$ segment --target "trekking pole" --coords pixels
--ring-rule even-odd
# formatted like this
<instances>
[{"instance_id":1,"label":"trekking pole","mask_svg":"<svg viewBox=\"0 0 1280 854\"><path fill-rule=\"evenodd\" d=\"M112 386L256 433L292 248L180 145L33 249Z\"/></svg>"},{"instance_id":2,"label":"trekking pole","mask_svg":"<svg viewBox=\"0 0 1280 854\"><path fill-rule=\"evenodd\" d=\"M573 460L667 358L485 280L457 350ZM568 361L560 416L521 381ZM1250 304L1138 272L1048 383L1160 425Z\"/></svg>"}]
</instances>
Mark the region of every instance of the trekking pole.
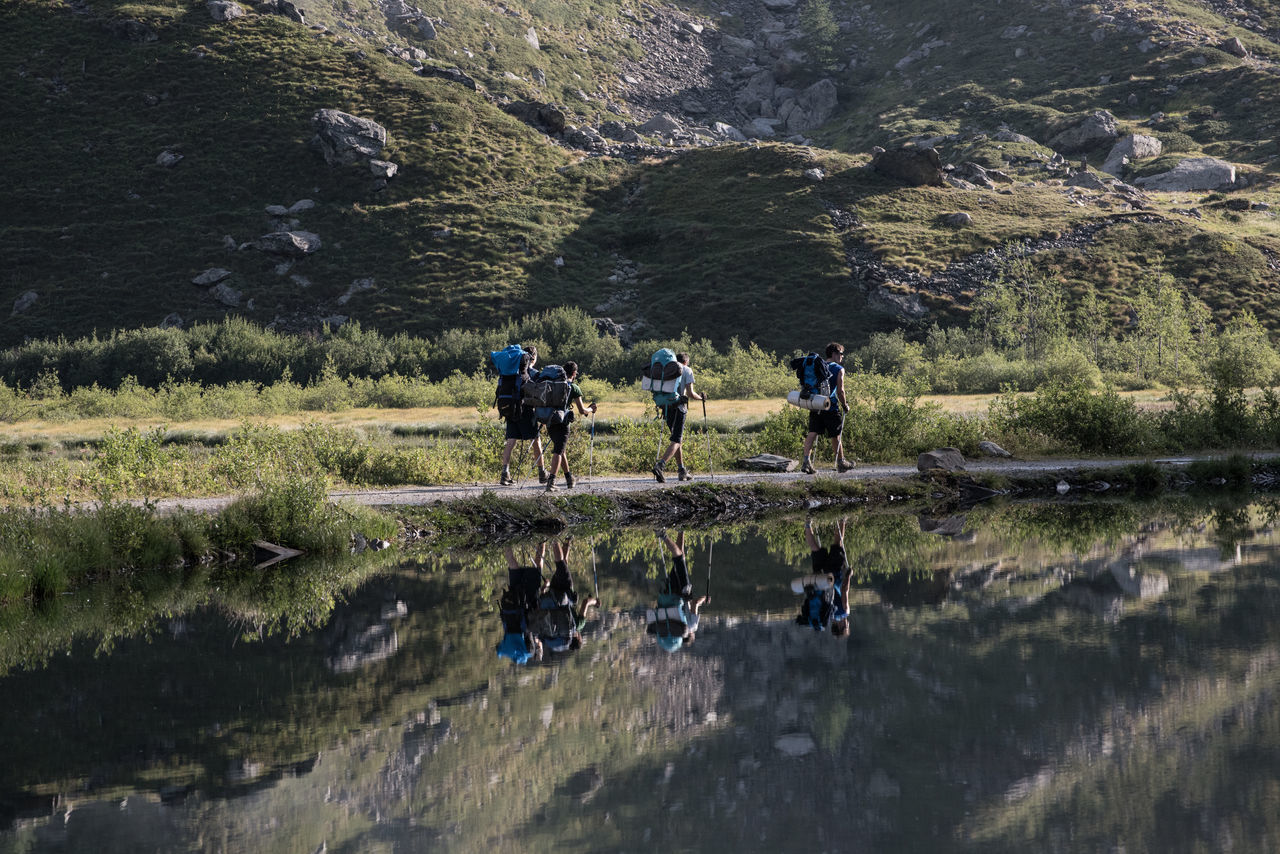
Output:
<instances>
[{"instance_id":1,"label":"trekking pole","mask_svg":"<svg viewBox=\"0 0 1280 854\"><path fill-rule=\"evenodd\" d=\"M712 569L715 540L713 536L709 544L708 555L708 564L706 590L705 596L709 599L711 583L711 575Z\"/></svg>"},{"instance_id":2,"label":"trekking pole","mask_svg":"<svg viewBox=\"0 0 1280 854\"><path fill-rule=\"evenodd\" d=\"M593 409L590 432L589 451L589 477L593 476L593 456L595 429L595 424L596 414ZM593 552L593 562L594 560L594 550Z\"/></svg>"},{"instance_id":3,"label":"trekking pole","mask_svg":"<svg viewBox=\"0 0 1280 854\"><path fill-rule=\"evenodd\" d=\"M596 555L594 548L594 535L591 536L591 554L593 574L593 584L595 593L595 597L597 601L597 608L599 608L599 594Z\"/></svg>"},{"instance_id":4,"label":"trekking pole","mask_svg":"<svg viewBox=\"0 0 1280 854\"><path fill-rule=\"evenodd\" d=\"M711 440L708 426L706 406L706 397L704 393L701 399L704 418L704 434L706 438L709 470L711 479L714 479L714 465L712 457Z\"/></svg>"}]
</instances>

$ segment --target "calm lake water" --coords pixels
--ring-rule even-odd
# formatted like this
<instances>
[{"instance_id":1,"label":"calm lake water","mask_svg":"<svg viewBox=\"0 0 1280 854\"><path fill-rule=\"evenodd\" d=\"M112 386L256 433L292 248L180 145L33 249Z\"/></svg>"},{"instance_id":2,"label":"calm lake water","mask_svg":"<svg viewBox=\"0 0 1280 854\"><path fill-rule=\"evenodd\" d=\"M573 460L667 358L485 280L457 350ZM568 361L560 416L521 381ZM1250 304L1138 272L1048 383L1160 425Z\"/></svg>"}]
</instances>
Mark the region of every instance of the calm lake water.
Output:
<instances>
[{"instance_id":1,"label":"calm lake water","mask_svg":"<svg viewBox=\"0 0 1280 854\"><path fill-rule=\"evenodd\" d=\"M567 561L581 601L598 590L603 607L589 616L581 649L520 666L494 653L503 636L498 603L509 576L503 550L404 553L389 563L290 564L267 572L205 572L124 582L2 617L0 640L0 851L401 852L413 851L1251 852L1280 851L1280 505L1276 502L1185 498L1153 503L1014 504L923 515L903 507L849 515L845 544L852 575L849 637L800 625L791 580L811 570L802 517L686 533L693 595L709 595L694 643L667 653L644 628L672 559L650 530L576 537ZM822 545L831 545L838 517L818 516L815 529ZM528 563L536 544L521 542L514 556Z\"/></svg>"}]
</instances>

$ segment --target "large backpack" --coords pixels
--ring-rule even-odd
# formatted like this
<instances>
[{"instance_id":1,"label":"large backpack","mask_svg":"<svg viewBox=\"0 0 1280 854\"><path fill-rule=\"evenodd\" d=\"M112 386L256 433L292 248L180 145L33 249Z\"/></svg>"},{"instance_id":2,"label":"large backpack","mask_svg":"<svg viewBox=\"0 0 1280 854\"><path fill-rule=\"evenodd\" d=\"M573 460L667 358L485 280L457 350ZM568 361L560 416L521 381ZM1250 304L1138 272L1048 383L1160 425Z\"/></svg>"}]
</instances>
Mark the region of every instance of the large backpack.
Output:
<instances>
[{"instance_id":1,"label":"large backpack","mask_svg":"<svg viewBox=\"0 0 1280 854\"><path fill-rule=\"evenodd\" d=\"M500 417L509 418L516 416L521 408L524 378L533 357L518 345L510 345L502 350L490 352L491 359L499 375L495 395L495 403Z\"/></svg>"},{"instance_id":2,"label":"large backpack","mask_svg":"<svg viewBox=\"0 0 1280 854\"><path fill-rule=\"evenodd\" d=\"M569 650L573 634L578 628L571 602L554 594L545 594L539 598L538 608L529 614L530 631L543 642L544 648L551 652Z\"/></svg>"},{"instance_id":3,"label":"large backpack","mask_svg":"<svg viewBox=\"0 0 1280 854\"><path fill-rule=\"evenodd\" d=\"M681 403L683 391L683 367L676 359L676 354L670 348L663 348L654 353L649 363L641 372L641 390L650 391L654 402L661 408Z\"/></svg>"},{"instance_id":4,"label":"large backpack","mask_svg":"<svg viewBox=\"0 0 1280 854\"><path fill-rule=\"evenodd\" d=\"M806 585L800 614L796 618L797 624L810 626L817 631L823 631L830 621L835 609L833 588L822 590L812 585Z\"/></svg>"},{"instance_id":5,"label":"large backpack","mask_svg":"<svg viewBox=\"0 0 1280 854\"><path fill-rule=\"evenodd\" d=\"M538 422L560 424L567 421L572 387L565 369L558 365L547 365L523 385L523 402L525 406L533 408Z\"/></svg>"},{"instance_id":6,"label":"large backpack","mask_svg":"<svg viewBox=\"0 0 1280 854\"><path fill-rule=\"evenodd\" d=\"M829 397L831 393L830 384L830 371L824 359L818 353L810 353L806 356L794 358L789 365L794 370L801 385L801 397L806 399L813 396Z\"/></svg>"},{"instance_id":7,"label":"large backpack","mask_svg":"<svg viewBox=\"0 0 1280 854\"><path fill-rule=\"evenodd\" d=\"M682 598L677 594L663 593L658 596L657 607L646 612L647 633L656 635L660 638L682 638L687 628L689 617Z\"/></svg>"}]
</instances>

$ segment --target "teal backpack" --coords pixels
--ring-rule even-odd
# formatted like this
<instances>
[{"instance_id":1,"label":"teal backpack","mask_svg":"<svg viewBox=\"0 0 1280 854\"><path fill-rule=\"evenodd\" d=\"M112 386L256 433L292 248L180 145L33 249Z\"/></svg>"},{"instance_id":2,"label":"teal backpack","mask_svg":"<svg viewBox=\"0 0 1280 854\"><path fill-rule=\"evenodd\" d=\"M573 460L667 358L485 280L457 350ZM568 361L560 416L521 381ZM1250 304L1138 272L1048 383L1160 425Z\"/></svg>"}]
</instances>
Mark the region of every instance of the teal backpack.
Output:
<instances>
[{"instance_id":1,"label":"teal backpack","mask_svg":"<svg viewBox=\"0 0 1280 854\"><path fill-rule=\"evenodd\" d=\"M662 408L681 403L683 394L683 367L676 359L676 354L670 348L663 348L654 353L648 365L641 371L641 389L651 392L655 404Z\"/></svg>"}]
</instances>

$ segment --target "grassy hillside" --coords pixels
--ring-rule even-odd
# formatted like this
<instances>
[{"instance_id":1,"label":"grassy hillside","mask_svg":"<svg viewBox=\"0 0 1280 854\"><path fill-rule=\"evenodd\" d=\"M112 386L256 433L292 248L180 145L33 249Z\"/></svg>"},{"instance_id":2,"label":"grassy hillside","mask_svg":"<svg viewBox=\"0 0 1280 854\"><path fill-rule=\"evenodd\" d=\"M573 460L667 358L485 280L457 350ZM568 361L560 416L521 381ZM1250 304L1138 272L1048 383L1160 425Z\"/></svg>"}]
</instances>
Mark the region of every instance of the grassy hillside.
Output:
<instances>
[{"instance_id":1,"label":"grassy hillside","mask_svg":"<svg viewBox=\"0 0 1280 854\"><path fill-rule=\"evenodd\" d=\"M1085 113L1110 108L1126 131L1155 134L1167 153L1144 171L1168 168L1184 156L1222 156L1267 177L1278 116L1271 3L1256 4L1257 21L1226 19L1200 4L1055 6L980 1L959 17L935 2L845 4L816 0L839 25L823 44L812 34L797 41L794 63L778 72L791 86L829 75L840 90L838 110L807 146L777 143L696 147L629 161L571 151L502 111L513 98L558 103L573 123L642 120L619 86L621 67L645 51L627 28L654 10L625 3L425 4L421 11L439 24L433 41L392 22L375 3L299 3L312 27L267 14L216 24L202 3L97 1L89 5L17 0L0 8L0 61L6 177L0 197L0 312L31 291L37 298L0 329L0 343L154 325L175 312L185 325L231 314L295 329L346 316L377 330L435 336L454 328L485 328L566 302L621 321L641 338L691 332L722 343L734 335L778 350L839 335L852 343L904 320L868 309L869 285L850 258L866 251L885 269L883 290L921 297L930 319L961 320L974 287L944 289L929 279L952 264L1014 241L1063 235L1128 209L1111 195L1073 192L1043 172L1044 146L996 143L990 136L1002 123L1041 142ZM1222 317L1248 307L1273 328L1280 327L1276 269L1280 240L1271 211L1238 209L1280 199L1263 182L1234 197L1159 194L1145 205L1155 219L1116 225L1042 255L1073 292L1092 284L1120 318L1134 278L1157 264L1173 273ZM946 162L975 161L1015 176L1011 190L907 189L866 169L871 146L929 137ZM308 145L314 111L333 107L383 124L399 174L379 192L361 167L331 168ZM292 263L242 245L282 224L320 234L322 249ZM689 12L717 34L760 38L758 8L710 1ZM428 67L459 66L481 89L416 74L410 63L381 52L385 46L426 51ZM228 270L239 305L229 305L190 279L213 266ZM317 206L277 220L263 209L304 199ZM1242 59L1215 46L1237 36L1252 54ZM958 230L941 219L957 210L971 213L973 225ZM174 166L157 165L165 151L183 156ZM803 176L813 166L827 173L821 182ZM349 294L354 282L369 279L374 287ZM1095 168L1106 150L1083 153Z\"/></svg>"}]
</instances>

